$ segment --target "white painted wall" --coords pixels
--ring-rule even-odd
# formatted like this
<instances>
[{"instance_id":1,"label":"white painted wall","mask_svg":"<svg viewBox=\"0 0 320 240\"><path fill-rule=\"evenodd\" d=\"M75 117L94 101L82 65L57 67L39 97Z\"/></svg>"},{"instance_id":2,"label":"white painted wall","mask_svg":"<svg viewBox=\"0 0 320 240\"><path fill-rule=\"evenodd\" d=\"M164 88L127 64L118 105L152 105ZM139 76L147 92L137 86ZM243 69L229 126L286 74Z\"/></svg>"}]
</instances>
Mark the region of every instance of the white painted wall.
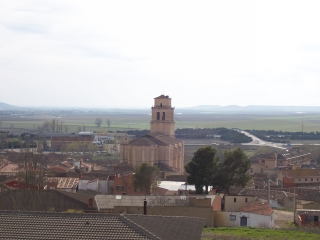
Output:
<instances>
[{"instance_id":1,"label":"white painted wall","mask_svg":"<svg viewBox=\"0 0 320 240\"><path fill-rule=\"evenodd\" d=\"M262 215L258 214L242 212L214 212L214 226L217 227L240 227L240 218L243 216L247 217L247 226L250 227L262 227L273 228L274 226L274 215L273 213L269 216ZM230 220L230 215L232 215L236 216L236 220Z\"/></svg>"},{"instance_id":2,"label":"white painted wall","mask_svg":"<svg viewBox=\"0 0 320 240\"><path fill-rule=\"evenodd\" d=\"M93 181L85 180L79 180L78 190L89 190L96 191L100 193L111 193L111 189L113 188L113 182L112 180L106 181L108 180L97 180Z\"/></svg>"}]
</instances>

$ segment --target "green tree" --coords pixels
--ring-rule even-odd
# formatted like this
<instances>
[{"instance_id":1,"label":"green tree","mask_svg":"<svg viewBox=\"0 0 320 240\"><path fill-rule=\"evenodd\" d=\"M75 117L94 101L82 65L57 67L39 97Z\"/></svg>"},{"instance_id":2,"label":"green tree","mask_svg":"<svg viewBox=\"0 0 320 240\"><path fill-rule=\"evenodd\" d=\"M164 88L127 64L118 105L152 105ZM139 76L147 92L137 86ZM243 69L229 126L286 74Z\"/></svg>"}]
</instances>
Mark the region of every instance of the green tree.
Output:
<instances>
[{"instance_id":1,"label":"green tree","mask_svg":"<svg viewBox=\"0 0 320 240\"><path fill-rule=\"evenodd\" d=\"M97 127L100 127L102 123L102 119L100 118L96 118L95 121L95 125L96 123Z\"/></svg>"},{"instance_id":2,"label":"green tree","mask_svg":"<svg viewBox=\"0 0 320 240\"><path fill-rule=\"evenodd\" d=\"M135 188L140 188L141 190L145 189L146 193L149 194L150 194L152 185L156 182L159 176L160 171L157 166L152 166L146 163L143 163L135 169L135 172L133 176L133 184Z\"/></svg>"},{"instance_id":3,"label":"green tree","mask_svg":"<svg viewBox=\"0 0 320 240\"><path fill-rule=\"evenodd\" d=\"M187 182L190 184L195 184L196 193L200 194L203 193L203 187L205 187L205 193L208 194L208 187L212 182L217 170L218 158L215 158L216 150L210 146L206 146L208 147L203 147L198 149L194 154L194 156L190 162L185 166L185 171L189 174L187 177Z\"/></svg>"},{"instance_id":4,"label":"green tree","mask_svg":"<svg viewBox=\"0 0 320 240\"><path fill-rule=\"evenodd\" d=\"M218 170L216 174L213 179L212 184L216 189L217 194L222 193L228 195L231 187L245 187L245 186L251 178L248 173L247 173L251 166L250 160L245 154L242 149L238 148L239 149L225 151L224 157L224 161L220 162L218 166Z\"/></svg>"}]
</instances>

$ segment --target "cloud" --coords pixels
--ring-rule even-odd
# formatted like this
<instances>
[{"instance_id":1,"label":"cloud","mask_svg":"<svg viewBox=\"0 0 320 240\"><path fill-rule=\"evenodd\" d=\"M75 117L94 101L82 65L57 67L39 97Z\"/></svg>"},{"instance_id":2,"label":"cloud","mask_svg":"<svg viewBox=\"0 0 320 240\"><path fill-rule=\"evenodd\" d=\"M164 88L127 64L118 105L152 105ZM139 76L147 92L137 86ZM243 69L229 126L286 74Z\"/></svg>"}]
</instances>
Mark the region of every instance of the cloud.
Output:
<instances>
[{"instance_id":1,"label":"cloud","mask_svg":"<svg viewBox=\"0 0 320 240\"><path fill-rule=\"evenodd\" d=\"M302 4L298 1L270 1L266 2L248 1L203 1L199 2L171 1L152 2L148 1L92 1L57 1L53 2L33 1L6 1L0 11L0 101L16 105L39 105L117 107L126 106L150 107L153 98L161 94L163 90L172 97L175 105L181 107L207 104L222 105L320 105L320 100L313 98L306 98L304 93L317 94L315 90L320 88L319 73L320 17L317 11L320 4L316 1L306 1ZM7 83L15 84L15 95L12 94L12 85ZM24 98L25 92L29 92L28 99Z\"/></svg>"}]
</instances>

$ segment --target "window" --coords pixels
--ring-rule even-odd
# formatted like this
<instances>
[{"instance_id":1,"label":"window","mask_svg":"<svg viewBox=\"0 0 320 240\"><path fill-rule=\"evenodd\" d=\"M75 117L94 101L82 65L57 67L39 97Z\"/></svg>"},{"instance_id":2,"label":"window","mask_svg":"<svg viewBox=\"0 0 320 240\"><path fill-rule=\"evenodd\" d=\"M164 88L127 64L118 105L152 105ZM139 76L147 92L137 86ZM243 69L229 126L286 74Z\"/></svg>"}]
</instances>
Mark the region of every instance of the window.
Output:
<instances>
[{"instance_id":1,"label":"window","mask_svg":"<svg viewBox=\"0 0 320 240\"><path fill-rule=\"evenodd\" d=\"M162 107L162 103L160 103L160 107Z\"/></svg>"},{"instance_id":2,"label":"window","mask_svg":"<svg viewBox=\"0 0 320 240\"><path fill-rule=\"evenodd\" d=\"M248 198L245 198L245 202L248 202Z\"/></svg>"},{"instance_id":3,"label":"window","mask_svg":"<svg viewBox=\"0 0 320 240\"><path fill-rule=\"evenodd\" d=\"M234 202L236 202L236 198L234 198Z\"/></svg>"},{"instance_id":4,"label":"window","mask_svg":"<svg viewBox=\"0 0 320 240\"><path fill-rule=\"evenodd\" d=\"M141 188L138 187L134 190L137 192L141 192Z\"/></svg>"},{"instance_id":5,"label":"window","mask_svg":"<svg viewBox=\"0 0 320 240\"><path fill-rule=\"evenodd\" d=\"M157 112L157 120L160 120L160 112Z\"/></svg>"},{"instance_id":6,"label":"window","mask_svg":"<svg viewBox=\"0 0 320 240\"><path fill-rule=\"evenodd\" d=\"M162 112L162 120L165 120L165 112Z\"/></svg>"},{"instance_id":7,"label":"window","mask_svg":"<svg viewBox=\"0 0 320 240\"><path fill-rule=\"evenodd\" d=\"M268 168L268 166L265 167Z\"/></svg>"},{"instance_id":8,"label":"window","mask_svg":"<svg viewBox=\"0 0 320 240\"><path fill-rule=\"evenodd\" d=\"M123 185L117 185L116 188L117 191L121 191L125 189L124 188Z\"/></svg>"},{"instance_id":9,"label":"window","mask_svg":"<svg viewBox=\"0 0 320 240\"><path fill-rule=\"evenodd\" d=\"M313 178L311 178L311 181L313 181Z\"/></svg>"},{"instance_id":10,"label":"window","mask_svg":"<svg viewBox=\"0 0 320 240\"><path fill-rule=\"evenodd\" d=\"M229 219L233 221L237 220L236 219L236 215L230 215Z\"/></svg>"},{"instance_id":11,"label":"window","mask_svg":"<svg viewBox=\"0 0 320 240\"><path fill-rule=\"evenodd\" d=\"M302 179L298 179L299 183L301 180Z\"/></svg>"},{"instance_id":12,"label":"window","mask_svg":"<svg viewBox=\"0 0 320 240\"><path fill-rule=\"evenodd\" d=\"M307 181L307 178L305 178L305 181Z\"/></svg>"}]
</instances>

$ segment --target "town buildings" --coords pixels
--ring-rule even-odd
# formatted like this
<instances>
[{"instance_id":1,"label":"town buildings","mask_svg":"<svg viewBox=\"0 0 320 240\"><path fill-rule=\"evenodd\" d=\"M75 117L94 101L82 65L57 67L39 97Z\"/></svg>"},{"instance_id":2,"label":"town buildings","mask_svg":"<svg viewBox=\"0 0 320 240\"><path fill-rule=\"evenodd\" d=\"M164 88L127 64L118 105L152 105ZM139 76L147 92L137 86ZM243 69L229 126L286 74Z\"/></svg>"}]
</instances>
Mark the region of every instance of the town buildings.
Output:
<instances>
[{"instance_id":1,"label":"town buildings","mask_svg":"<svg viewBox=\"0 0 320 240\"><path fill-rule=\"evenodd\" d=\"M253 175L256 173L264 173L271 174L278 173L280 169L297 168L302 168L303 165L310 165L314 163L311 159L311 153L306 152L298 148L292 148L294 149L279 150L270 154L262 154L257 157L257 161L252 163L249 174Z\"/></svg>"}]
</instances>

